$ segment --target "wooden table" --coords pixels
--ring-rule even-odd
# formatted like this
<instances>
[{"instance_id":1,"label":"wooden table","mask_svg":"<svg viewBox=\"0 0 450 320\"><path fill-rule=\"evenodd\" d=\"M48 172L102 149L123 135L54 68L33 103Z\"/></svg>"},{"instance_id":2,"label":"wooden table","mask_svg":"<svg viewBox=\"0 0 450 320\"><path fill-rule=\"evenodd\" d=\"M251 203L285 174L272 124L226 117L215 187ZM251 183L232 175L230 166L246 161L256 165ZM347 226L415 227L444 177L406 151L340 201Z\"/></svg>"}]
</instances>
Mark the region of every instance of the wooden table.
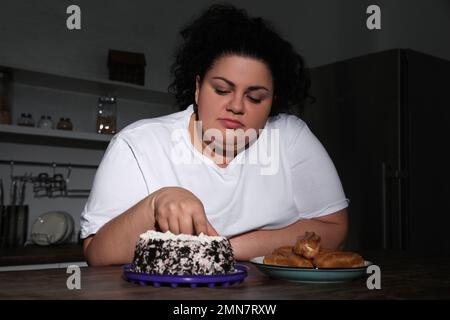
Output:
<instances>
[{"instance_id":1,"label":"wooden table","mask_svg":"<svg viewBox=\"0 0 450 320\"><path fill-rule=\"evenodd\" d=\"M150 286L143 287L123 281L121 267L89 267L81 268L81 290L67 290L66 281L69 276L64 269L0 272L0 299L148 299L201 300L214 299L227 300L231 299L236 300L323 299L450 299L450 256L422 258L398 252L379 252L364 254L366 260L371 260L381 268L381 289L368 290L365 278L345 283L329 284L316 284L294 283L269 278L260 272L251 263L244 263L249 266L249 275L241 285L233 285L227 288L214 288L200 287L195 289L180 287L175 289L168 287L155 288Z\"/></svg>"}]
</instances>

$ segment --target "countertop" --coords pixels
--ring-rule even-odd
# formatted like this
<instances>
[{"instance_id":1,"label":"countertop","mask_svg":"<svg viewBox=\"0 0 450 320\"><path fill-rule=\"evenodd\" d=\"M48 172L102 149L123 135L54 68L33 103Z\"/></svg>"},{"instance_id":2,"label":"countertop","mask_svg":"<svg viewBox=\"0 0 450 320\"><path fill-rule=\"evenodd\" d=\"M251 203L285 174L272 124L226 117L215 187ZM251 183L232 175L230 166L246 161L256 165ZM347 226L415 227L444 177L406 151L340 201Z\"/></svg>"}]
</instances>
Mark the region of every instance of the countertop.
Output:
<instances>
[{"instance_id":1,"label":"countertop","mask_svg":"<svg viewBox=\"0 0 450 320\"><path fill-rule=\"evenodd\" d=\"M400 252L377 252L364 254L365 259L372 261L381 268L381 289L368 289L366 283L368 275L362 278L343 283L327 283L317 284L297 283L269 278L258 270L253 264L246 262L242 263L249 267L248 276L242 284L216 288L200 287L196 288L180 287L176 288L164 287L141 286L127 282L122 277L122 266L104 267L81 267L81 289L68 290L66 283L70 275L63 269L52 269L44 270L0 272L0 299L116 299L205 300L211 299L224 300L253 300L308 299L450 299L450 278L447 273L450 268L450 256L423 258Z\"/></svg>"},{"instance_id":2,"label":"countertop","mask_svg":"<svg viewBox=\"0 0 450 320\"><path fill-rule=\"evenodd\" d=\"M70 244L63 244L47 246L28 245L24 247L10 248L0 248L0 267L5 266L13 266L39 264L48 264L66 262L72 262L85 261L81 244L72 243Z\"/></svg>"}]
</instances>

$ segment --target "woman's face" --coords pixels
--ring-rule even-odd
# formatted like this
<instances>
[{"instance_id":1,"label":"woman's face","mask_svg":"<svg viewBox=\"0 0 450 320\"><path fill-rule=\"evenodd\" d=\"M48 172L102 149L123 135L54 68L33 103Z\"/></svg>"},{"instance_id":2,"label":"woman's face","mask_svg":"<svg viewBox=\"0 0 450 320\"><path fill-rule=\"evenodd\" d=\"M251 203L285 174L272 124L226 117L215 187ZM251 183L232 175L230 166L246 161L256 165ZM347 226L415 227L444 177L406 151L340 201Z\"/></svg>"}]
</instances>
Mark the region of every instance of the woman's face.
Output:
<instances>
[{"instance_id":1,"label":"woman's face","mask_svg":"<svg viewBox=\"0 0 450 320\"><path fill-rule=\"evenodd\" d=\"M195 100L198 106L198 116L202 124L203 133L210 129L218 129L223 135L223 140L215 136L215 142L225 148L236 144L235 139L226 139L226 131L246 131L253 128L258 133L264 127L270 112L273 98L273 81L271 73L266 64L253 58L231 55L218 58L202 80L197 75L196 84Z\"/></svg>"}]
</instances>

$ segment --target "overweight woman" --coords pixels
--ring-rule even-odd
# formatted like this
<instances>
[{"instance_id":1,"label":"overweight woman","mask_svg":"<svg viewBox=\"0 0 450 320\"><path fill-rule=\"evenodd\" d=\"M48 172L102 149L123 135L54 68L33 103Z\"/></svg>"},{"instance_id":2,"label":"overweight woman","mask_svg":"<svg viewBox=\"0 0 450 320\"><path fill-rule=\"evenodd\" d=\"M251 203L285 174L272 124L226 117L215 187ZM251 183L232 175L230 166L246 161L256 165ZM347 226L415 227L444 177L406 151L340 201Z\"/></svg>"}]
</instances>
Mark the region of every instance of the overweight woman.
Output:
<instances>
[{"instance_id":1,"label":"overweight woman","mask_svg":"<svg viewBox=\"0 0 450 320\"><path fill-rule=\"evenodd\" d=\"M173 81L169 87L182 111L166 116L138 121L126 127L113 137L96 174L90 196L82 213L81 228L85 255L90 265L109 265L131 263L139 234L149 230L173 233L219 235L229 238L237 261L271 253L277 247L295 243L297 237L309 230L321 235L323 247L338 248L343 244L347 233L347 201L338 174L326 150L298 115L308 95L309 82L302 57L264 19L251 17L244 11L228 5L213 5L180 31L182 42L177 50L172 68Z\"/></svg>"}]
</instances>

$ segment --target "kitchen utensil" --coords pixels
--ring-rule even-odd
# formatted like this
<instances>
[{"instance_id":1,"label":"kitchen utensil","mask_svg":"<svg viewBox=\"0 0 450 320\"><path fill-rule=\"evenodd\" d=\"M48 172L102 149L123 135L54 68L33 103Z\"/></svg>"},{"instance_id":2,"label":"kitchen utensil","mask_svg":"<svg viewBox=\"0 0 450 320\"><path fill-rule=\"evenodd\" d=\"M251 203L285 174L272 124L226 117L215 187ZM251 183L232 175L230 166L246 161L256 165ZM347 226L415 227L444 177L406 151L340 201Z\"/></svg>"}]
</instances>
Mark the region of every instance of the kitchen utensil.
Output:
<instances>
[{"instance_id":1,"label":"kitchen utensil","mask_svg":"<svg viewBox=\"0 0 450 320\"><path fill-rule=\"evenodd\" d=\"M49 195L49 177L47 173L39 173L37 177L37 178L34 179L33 184L34 182L33 189L34 195L36 198L45 197Z\"/></svg>"},{"instance_id":2,"label":"kitchen utensil","mask_svg":"<svg viewBox=\"0 0 450 320\"><path fill-rule=\"evenodd\" d=\"M0 206L3 207L4 203L4 196L3 181L4 180L0 179Z\"/></svg>"},{"instance_id":3,"label":"kitchen utensil","mask_svg":"<svg viewBox=\"0 0 450 320\"><path fill-rule=\"evenodd\" d=\"M25 179L23 182L22 180L22 184L20 188L18 199L18 204L21 206L25 205L24 204L25 199L26 183L27 183Z\"/></svg>"},{"instance_id":4,"label":"kitchen utensil","mask_svg":"<svg viewBox=\"0 0 450 320\"><path fill-rule=\"evenodd\" d=\"M17 192L15 201L14 205L20 205L22 189L25 183L22 181L18 179L17 182Z\"/></svg>"},{"instance_id":5,"label":"kitchen utensil","mask_svg":"<svg viewBox=\"0 0 450 320\"><path fill-rule=\"evenodd\" d=\"M14 247L15 245L17 230L17 206L13 205L10 205L6 207L6 219L5 219L7 224L6 229L6 241L5 246L8 247Z\"/></svg>"},{"instance_id":6,"label":"kitchen utensil","mask_svg":"<svg viewBox=\"0 0 450 320\"><path fill-rule=\"evenodd\" d=\"M29 208L27 205L16 205L14 209L15 219L14 217L15 224L16 230L15 228L14 238L12 246L17 247L23 246L26 242L27 239Z\"/></svg>"},{"instance_id":7,"label":"kitchen utensil","mask_svg":"<svg viewBox=\"0 0 450 320\"><path fill-rule=\"evenodd\" d=\"M16 202L17 190L17 181L14 177L11 182L10 197L10 205L14 206Z\"/></svg>"},{"instance_id":8,"label":"kitchen utensil","mask_svg":"<svg viewBox=\"0 0 450 320\"><path fill-rule=\"evenodd\" d=\"M3 181L4 180L0 179L0 249L3 245L2 246L3 238L3 219L4 213L3 213L5 209L4 208L4 196L3 185Z\"/></svg>"},{"instance_id":9,"label":"kitchen utensil","mask_svg":"<svg viewBox=\"0 0 450 320\"><path fill-rule=\"evenodd\" d=\"M4 228L6 212L6 208L4 206L0 206L0 248L4 247L4 243L5 241L4 237L5 233Z\"/></svg>"},{"instance_id":10,"label":"kitchen utensil","mask_svg":"<svg viewBox=\"0 0 450 320\"><path fill-rule=\"evenodd\" d=\"M4 206L4 196L3 181L4 180L0 179L0 248L4 247L3 246L4 239L3 237L4 233L3 228L4 230L4 217L6 214L6 209Z\"/></svg>"},{"instance_id":11,"label":"kitchen utensil","mask_svg":"<svg viewBox=\"0 0 450 320\"><path fill-rule=\"evenodd\" d=\"M49 197L60 197L65 196L67 191L66 182L62 174L54 174L54 175L51 181L50 188L50 192Z\"/></svg>"}]
</instances>

